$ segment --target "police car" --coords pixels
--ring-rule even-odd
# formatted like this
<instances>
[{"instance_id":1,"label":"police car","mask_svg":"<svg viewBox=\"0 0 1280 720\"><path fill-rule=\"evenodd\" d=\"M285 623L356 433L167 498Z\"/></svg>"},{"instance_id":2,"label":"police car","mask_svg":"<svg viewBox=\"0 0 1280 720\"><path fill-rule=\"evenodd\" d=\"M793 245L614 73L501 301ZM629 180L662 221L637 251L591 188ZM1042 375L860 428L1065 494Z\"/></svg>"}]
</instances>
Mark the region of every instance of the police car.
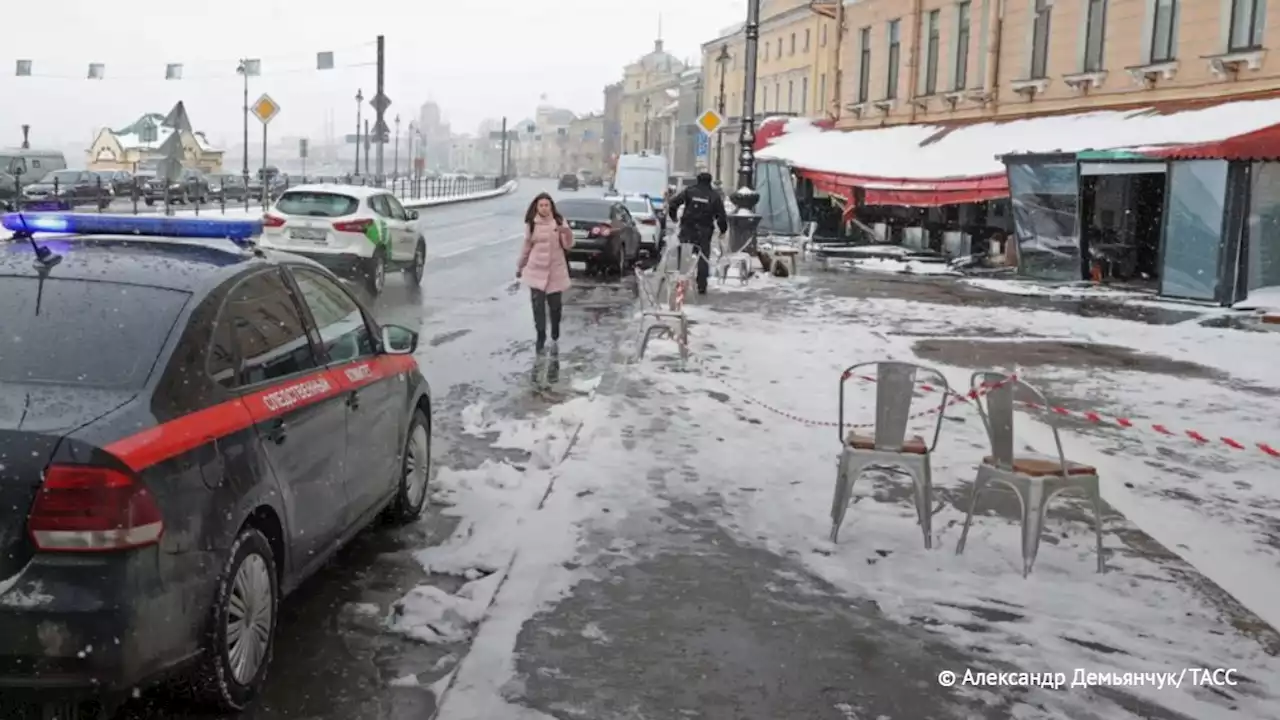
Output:
<instances>
[{"instance_id":1,"label":"police car","mask_svg":"<svg viewBox=\"0 0 1280 720\"><path fill-rule=\"evenodd\" d=\"M318 262L341 276L360 280L371 294L377 295L384 289L387 270L401 270L414 286L420 285L424 277L427 248L426 241L419 227L417 211L405 209L392 193L382 188L331 184L300 185L283 193L264 216L261 246L291 252Z\"/></svg>"},{"instance_id":2,"label":"police car","mask_svg":"<svg viewBox=\"0 0 1280 720\"><path fill-rule=\"evenodd\" d=\"M280 600L376 517L413 522L425 507L431 459L431 395L415 359L419 336L408 328L380 324L329 272L306 259L253 246L261 222L28 212L0 217L13 238L0 241L0 654L0 717L77 717L89 703L105 715L129 691L171 677L218 711L237 711L253 701L271 661Z\"/></svg>"}]
</instances>

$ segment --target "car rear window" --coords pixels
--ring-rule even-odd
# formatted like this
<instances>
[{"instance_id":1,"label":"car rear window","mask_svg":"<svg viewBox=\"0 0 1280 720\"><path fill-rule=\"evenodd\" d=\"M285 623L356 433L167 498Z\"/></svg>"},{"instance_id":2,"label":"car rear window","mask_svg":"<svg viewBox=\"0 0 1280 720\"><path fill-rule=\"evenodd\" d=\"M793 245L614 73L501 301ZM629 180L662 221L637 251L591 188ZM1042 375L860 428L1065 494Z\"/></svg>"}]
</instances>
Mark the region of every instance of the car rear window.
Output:
<instances>
[{"instance_id":1,"label":"car rear window","mask_svg":"<svg viewBox=\"0 0 1280 720\"><path fill-rule=\"evenodd\" d=\"M277 202L275 207L279 212L290 215L321 217L340 217L353 214L360 204L356 198L336 193L308 191L291 191L283 194Z\"/></svg>"},{"instance_id":2,"label":"car rear window","mask_svg":"<svg viewBox=\"0 0 1280 720\"><path fill-rule=\"evenodd\" d=\"M0 276L0 382L54 383L102 388L140 388L147 377L189 295L182 291L107 282L57 279L56 275L42 282L30 277Z\"/></svg>"},{"instance_id":3,"label":"car rear window","mask_svg":"<svg viewBox=\"0 0 1280 720\"><path fill-rule=\"evenodd\" d=\"M633 214L652 214L653 208L649 202L642 200L628 200L625 204L628 210Z\"/></svg>"},{"instance_id":4,"label":"car rear window","mask_svg":"<svg viewBox=\"0 0 1280 720\"><path fill-rule=\"evenodd\" d=\"M609 221L611 204L604 202L578 201L563 201L557 204L557 209L563 217L572 220L599 221Z\"/></svg>"}]
</instances>

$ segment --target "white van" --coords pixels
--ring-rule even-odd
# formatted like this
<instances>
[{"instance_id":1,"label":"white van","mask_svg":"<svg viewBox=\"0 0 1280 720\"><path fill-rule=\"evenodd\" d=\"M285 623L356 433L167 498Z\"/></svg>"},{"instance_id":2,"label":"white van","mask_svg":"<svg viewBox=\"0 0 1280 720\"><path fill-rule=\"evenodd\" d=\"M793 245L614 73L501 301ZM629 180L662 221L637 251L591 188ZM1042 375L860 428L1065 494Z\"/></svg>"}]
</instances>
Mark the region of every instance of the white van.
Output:
<instances>
[{"instance_id":1,"label":"white van","mask_svg":"<svg viewBox=\"0 0 1280 720\"><path fill-rule=\"evenodd\" d=\"M617 162L612 188L614 194L625 196L648 196L656 203L655 208L661 209L662 200L667 190L669 171L669 164L664 156L642 152L638 154L625 154L620 156Z\"/></svg>"}]
</instances>

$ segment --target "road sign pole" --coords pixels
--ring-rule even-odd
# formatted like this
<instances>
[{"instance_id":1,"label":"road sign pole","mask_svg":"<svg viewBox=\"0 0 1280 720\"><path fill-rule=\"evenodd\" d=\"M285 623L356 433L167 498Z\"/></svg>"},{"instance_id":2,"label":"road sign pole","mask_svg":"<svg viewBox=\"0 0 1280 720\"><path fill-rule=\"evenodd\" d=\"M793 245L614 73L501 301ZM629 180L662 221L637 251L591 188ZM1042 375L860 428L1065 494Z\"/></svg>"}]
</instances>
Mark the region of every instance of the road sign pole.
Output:
<instances>
[{"instance_id":1,"label":"road sign pole","mask_svg":"<svg viewBox=\"0 0 1280 720\"><path fill-rule=\"evenodd\" d=\"M262 141L262 167L260 174L263 187L262 201L262 205L265 209L268 205L267 200L269 194L268 190L267 165L268 139L268 125L265 121L262 125L263 130Z\"/></svg>"},{"instance_id":2,"label":"road sign pole","mask_svg":"<svg viewBox=\"0 0 1280 720\"><path fill-rule=\"evenodd\" d=\"M376 141L377 145L375 166L377 182L381 184L384 179L384 164L385 134L386 128L384 115L388 103L380 103L376 108ZM384 91L385 59L385 39L383 35L378 35L376 41L376 97L385 98Z\"/></svg>"}]
</instances>

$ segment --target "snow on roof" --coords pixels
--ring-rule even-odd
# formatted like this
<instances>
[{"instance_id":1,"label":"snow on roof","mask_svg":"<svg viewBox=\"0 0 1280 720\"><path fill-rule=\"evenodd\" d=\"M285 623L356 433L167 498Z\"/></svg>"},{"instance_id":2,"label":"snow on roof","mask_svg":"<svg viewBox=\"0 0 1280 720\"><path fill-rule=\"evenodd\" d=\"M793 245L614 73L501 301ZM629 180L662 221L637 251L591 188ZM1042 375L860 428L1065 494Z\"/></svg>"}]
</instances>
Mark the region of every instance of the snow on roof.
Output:
<instances>
[{"instance_id":1,"label":"snow on roof","mask_svg":"<svg viewBox=\"0 0 1280 720\"><path fill-rule=\"evenodd\" d=\"M140 132L130 132L122 134L113 132L117 141L123 149L150 150L155 150L160 148L174 131L172 127L155 126L154 140L143 140Z\"/></svg>"},{"instance_id":2,"label":"snow on roof","mask_svg":"<svg viewBox=\"0 0 1280 720\"><path fill-rule=\"evenodd\" d=\"M807 170L866 177L926 180L1003 175L1006 170L1000 156L1041 153L1065 153L1215 142L1280 124L1280 98L1228 102L1208 107L1161 114L1156 108L1094 112L984 123L949 128L935 125L901 125L843 132L819 132L797 120L789 121L785 133L757 153L758 158L780 160Z\"/></svg>"}]
</instances>

